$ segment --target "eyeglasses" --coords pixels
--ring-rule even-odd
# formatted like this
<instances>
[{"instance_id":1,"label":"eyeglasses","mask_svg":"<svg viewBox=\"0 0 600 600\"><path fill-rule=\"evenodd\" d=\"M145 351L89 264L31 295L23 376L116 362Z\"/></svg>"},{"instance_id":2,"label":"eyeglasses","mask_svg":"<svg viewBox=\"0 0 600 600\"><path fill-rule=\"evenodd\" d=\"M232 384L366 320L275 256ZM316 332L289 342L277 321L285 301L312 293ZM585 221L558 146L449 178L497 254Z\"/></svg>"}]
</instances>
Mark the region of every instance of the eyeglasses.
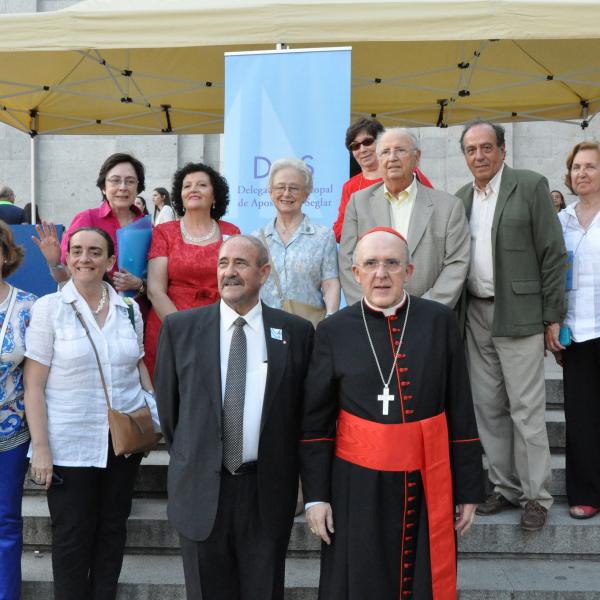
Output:
<instances>
[{"instance_id":1,"label":"eyeglasses","mask_svg":"<svg viewBox=\"0 0 600 600\"><path fill-rule=\"evenodd\" d=\"M401 157L408 155L413 149L409 149L401 147L394 147L392 148L385 148L379 152L379 156L385 158L390 157L393 155L397 155Z\"/></svg>"},{"instance_id":2,"label":"eyeglasses","mask_svg":"<svg viewBox=\"0 0 600 600\"><path fill-rule=\"evenodd\" d=\"M138 179L131 177L124 178L114 177L109 178L105 181L112 186L119 187L122 185L131 188L136 186L138 182Z\"/></svg>"},{"instance_id":3,"label":"eyeglasses","mask_svg":"<svg viewBox=\"0 0 600 600\"><path fill-rule=\"evenodd\" d=\"M373 273L377 271L381 265L386 272L393 274L400 272L406 264L398 259L391 258L380 261L373 259L368 259L358 266L367 273Z\"/></svg>"},{"instance_id":4,"label":"eyeglasses","mask_svg":"<svg viewBox=\"0 0 600 600\"><path fill-rule=\"evenodd\" d=\"M278 195L282 195L287 191L292 195L298 195L302 190L302 188L292 185L278 185L271 188L271 191Z\"/></svg>"},{"instance_id":5,"label":"eyeglasses","mask_svg":"<svg viewBox=\"0 0 600 600\"><path fill-rule=\"evenodd\" d=\"M375 139L371 137L369 137L359 141L355 141L349 144L348 147L350 151L357 151L361 146L368 147L372 145L375 141Z\"/></svg>"}]
</instances>

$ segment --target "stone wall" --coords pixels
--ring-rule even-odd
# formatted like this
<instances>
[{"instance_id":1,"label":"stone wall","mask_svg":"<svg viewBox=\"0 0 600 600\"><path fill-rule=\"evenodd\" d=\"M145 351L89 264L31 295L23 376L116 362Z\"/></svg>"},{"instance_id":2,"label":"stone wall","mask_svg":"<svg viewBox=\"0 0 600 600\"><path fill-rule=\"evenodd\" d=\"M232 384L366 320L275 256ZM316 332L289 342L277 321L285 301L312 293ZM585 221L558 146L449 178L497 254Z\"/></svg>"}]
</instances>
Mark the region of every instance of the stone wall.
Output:
<instances>
[{"instance_id":1,"label":"stone wall","mask_svg":"<svg viewBox=\"0 0 600 600\"><path fill-rule=\"evenodd\" d=\"M117 151L131 152L143 161L147 170L147 191L144 196L149 200L152 188L158 186L170 188L170 179L175 169L189 161L204 161L221 171L222 135L171 135L167 136L39 136L36 141L38 160L37 174L38 204L41 217L68 224L75 213L83 209L97 205L100 195L94 184L100 164L110 154ZM544 174L549 180L550 186L566 192L563 181L565 157L572 146L579 141L600 135L600 119L594 119L589 129L583 131L577 126L561 123L521 123L507 126L507 163L516 167L533 169ZM447 129L423 128L418 130L422 151L421 167L437 188L454 192L470 178L459 147L460 126ZM30 199L30 138L21 132L0 124L0 184L10 185L15 191L18 204L22 206ZM0 0L0 13L29 12L57 10L76 4L75 0Z\"/></svg>"}]
</instances>

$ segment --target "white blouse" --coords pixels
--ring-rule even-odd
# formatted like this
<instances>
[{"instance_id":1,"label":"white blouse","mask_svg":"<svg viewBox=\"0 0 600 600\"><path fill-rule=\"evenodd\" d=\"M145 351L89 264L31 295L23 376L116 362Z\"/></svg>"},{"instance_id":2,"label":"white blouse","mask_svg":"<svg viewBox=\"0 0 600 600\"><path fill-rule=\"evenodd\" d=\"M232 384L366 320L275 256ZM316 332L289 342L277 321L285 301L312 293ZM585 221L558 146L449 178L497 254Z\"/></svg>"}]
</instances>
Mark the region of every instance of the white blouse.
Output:
<instances>
[{"instance_id":1,"label":"white blouse","mask_svg":"<svg viewBox=\"0 0 600 600\"><path fill-rule=\"evenodd\" d=\"M154 223L155 226L161 224L172 221L175 221L177 218L174 209L168 205L164 205L162 209L159 212Z\"/></svg>"},{"instance_id":2,"label":"white blouse","mask_svg":"<svg viewBox=\"0 0 600 600\"><path fill-rule=\"evenodd\" d=\"M561 211L558 215L562 228L567 250L573 252L573 289L567 292L568 308L565 323L571 330L572 338L577 342L582 342L600 337L600 213L596 214L586 231L580 224L575 211L576 202Z\"/></svg>"},{"instance_id":3,"label":"white blouse","mask_svg":"<svg viewBox=\"0 0 600 600\"><path fill-rule=\"evenodd\" d=\"M45 398L47 410L49 442L54 464L64 466L106 467L109 429L105 397L95 356L90 342L71 305L75 304L87 325L98 352L112 407L123 412L130 412L142 407L147 401L157 423L156 407L153 398L142 390L137 362L143 357L143 325L138 305L133 301L135 330L130 320L127 303L109 286L109 310L104 326L100 329L90 309L71 280L59 292L40 298L32 308L30 325L26 333L26 356L50 368L45 389Z\"/></svg>"}]
</instances>

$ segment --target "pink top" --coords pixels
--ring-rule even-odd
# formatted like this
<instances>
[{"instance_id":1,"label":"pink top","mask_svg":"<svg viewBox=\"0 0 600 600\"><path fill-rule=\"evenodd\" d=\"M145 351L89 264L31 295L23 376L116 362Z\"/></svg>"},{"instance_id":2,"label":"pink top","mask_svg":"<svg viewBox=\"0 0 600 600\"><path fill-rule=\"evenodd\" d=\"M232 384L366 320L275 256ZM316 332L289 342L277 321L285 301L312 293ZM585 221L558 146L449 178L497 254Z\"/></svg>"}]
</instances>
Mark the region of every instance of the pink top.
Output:
<instances>
[{"instance_id":1,"label":"pink top","mask_svg":"<svg viewBox=\"0 0 600 600\"><path fill-rule=\"evenodd\" d=\"M99 207L82 211L74 217L68 229L63 235L61 243L61 262L66 263L67 244L70 235L76 230L82 227L96 227L103 230L110 235L115 247L115 256L118 256L118 252L116 232L121 226L117 218L113 213L109 203L105 199ZM135 205L131 205L130 209L134 216L134 222L143 217L142 213ZM115 265L109 274L112 278L113 273L117 270L116 261Z\"/></svg>"}]
</instances>

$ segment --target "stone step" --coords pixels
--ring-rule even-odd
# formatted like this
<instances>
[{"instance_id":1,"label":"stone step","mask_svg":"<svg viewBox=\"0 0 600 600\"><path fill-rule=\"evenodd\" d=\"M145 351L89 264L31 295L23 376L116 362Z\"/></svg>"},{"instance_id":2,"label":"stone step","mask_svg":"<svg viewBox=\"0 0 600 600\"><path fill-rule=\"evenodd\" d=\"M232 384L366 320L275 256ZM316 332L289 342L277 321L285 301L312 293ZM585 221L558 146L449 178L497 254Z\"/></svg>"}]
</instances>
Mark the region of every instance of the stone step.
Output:
<instances>
[{"instance_id":1,"label":"stone step","mask_svg":"<svg viewBox=\"0 0 600 600\"><path fill-rule=\"evenodd\" d=\"M460 558L458 566L458 585L461 600L600 600L600 563L595 561L560 559L486 559ZM125 555L119 586L118 600L183 600L185 596L182 566L180 556L145 556ZM285 600L316 600L319 569L319 559L295 559L286 560L286 581ZM21 600L52 600L52 580L50 555L45 553L36 559L30 551L23 555L23 592Z\"/></svg>"},{"instance_id":2,"label":"stone step","mask_svg":"<svg viewBox=\"0 0 600 600\"><path fill-rule=\"evenodd\" d=\"M459 552L472 554L479 553L533 555L547 554L582 555L600 558L600 518L585 520L575 520L569 517L566 504L558 503L551 509L547 526L539 533L524 532L520 527L520 509L511 509L489 517L478 517L470 532L459 540ZM178 537L166 519L166 501L162 499L141 499L134 499L132 512L128 525L127 549L132 553L175 553L179 546ZM50 521L46 500L41 496L24 497L23 507L24 519L24 544L32 549L49 547L51 540ZM308 532L303 515L295 519L289 547L290 554L304 556L308 553L318 553L320 546L315 537Z\"/></svg>"},{"instance_id":3,"label":"stone step","mask_svg":"<svg viewBox=\"0 0 600 600\"><path fill-rule=\"evenodd\" d=\"M142 460L135 484L134 492L136 496L166 497L167 471L169 460L168 452L163 448L152 452ZM36 493L44 495L45 491L31 482L28 477L25 478L24 490L29 494L34 494Z\"/></svg>"},{"instance_id":4,"label":"stone step","mask_svg":"<svg viewBox=\"0 0 600 600\"><path fill-rule=\"evenodd\" d=\"M458 547L460 554L489 554L498 556L505 555L517 555L525 557L547 555L583 556L600 559L600 518L588 520L574 520L568 514L567 504L557 503L550 509L547 526L539 532L526 532L521 529L520 524L521 511L517 508L504 511L496 515L485 517L477 516L473 527L463 538L459 539ZM289 550L294 552L309 551L317 551L320 544L309 534L303 519L297 517L292 533Z\"/></svg>"},{"instance_id":5,"label":"stone step","mask_svg":"<svg viewBox=\"0 0 600 600\"><path fill-rule=\"evenodd\" d=\"M558 408L564 406L563 385L563 379L554 379L548 378L545 380L546 396L546 403L548 407L554 407Z\"/></svg>"},{"instance_id":6,"label":"stone step","mask_svg":"<svg viewBox=\"0 0 600 600\"><path fill-rule=\"evenodd\" d=\"M565 456L563 451L558 450L551 453L552 479L549 490L552 495L556 500L560 499L562 500L566 498L566 486L565 463ZM483 461L485 470L487 471L487 461L485 455Z\"/></svg>"},{"instance_id":7,"label":"stone step","mask_svg":"<svg viewBox=\"0 0 600 600\"><path fill-rule=\"evenodd\" d=\"M520 559L460 559L458 567L458 585L460 592L460 600L600 600L600 563L595 561L566 559L532 559L524 560Z\"/></svg>"},{"instance_id":8,"label":"stone step","mask_svg":"<svg viewBox=\"0 0 600 600\"><path fill-rule=\"evenodd\" d=\"M536 556L536 557L556 555L586 557L600 560L600 519L580 520L572 519L568 513L568 506L564 503L555 503L549 512L547 525L539 532L524 532L520 526L521 509L516 508L503 511L496 515L486 517L478 516L471 530L463 537L459 539L458 548L460 553L471 554L479 553L503 555Z\"/></svg>"},{"instance_id":9,"label":"stone step","mask_svg":"<svg viewBox=\"0 0 600 600\"><path fill-rule=\"evenodd\" d=\"M186 596L181 558L177 556L147 556L125 555L119 583L117 600L184 600ZM53 600L51 556L47 551L36 556L30 551L23 554L22 563L23 586L21 600ZM319 569L319 559L290 559L286 562L285 593L285 600L316 600Z\"/></svg>"},{"instance_id":10,"label":"stone step","mask_svg":"<svg viewBox=\"0 0 600 600\"><path fill-rule=\"evenodd\" d=\"M561 409L546 409L546 425L548 434L549 444L551 449L561 449L565 448L565 420L564 411Z\"/></svg>"}]
</instances>

